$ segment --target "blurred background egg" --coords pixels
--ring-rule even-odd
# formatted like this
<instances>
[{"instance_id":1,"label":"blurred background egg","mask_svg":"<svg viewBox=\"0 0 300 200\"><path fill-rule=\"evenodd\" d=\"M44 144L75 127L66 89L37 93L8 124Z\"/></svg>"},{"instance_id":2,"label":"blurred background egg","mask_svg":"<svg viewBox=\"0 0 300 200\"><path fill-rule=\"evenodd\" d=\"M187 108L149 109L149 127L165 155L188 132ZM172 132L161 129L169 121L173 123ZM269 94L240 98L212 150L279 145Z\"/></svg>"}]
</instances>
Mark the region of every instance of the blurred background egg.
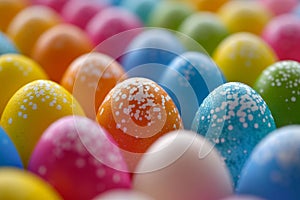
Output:
<instances>
[{"instance_id":1,"label":"blurred background egg","mask_svg":"<svg viewBox=\"0 0 300 200\"><path fill-rule=\"evenodd\" d=\"M133 171L142 153L146 151L150 145L160 137L170 131L180 129L182 128L182 122L178 111L170 96L156 83L148 79L142 78L130 78L116 85L107 96L99 108L97 115L97 122L110 133L117 143L123 153L130 170Z\"/></svg>"},{"instance_id":2,"label":"blurred background egg","mask_svg":"<svg viewBox=\"0 0 300 200\"><path fill-rule=\"evenodd\" d=\"M3 128L10 137L11 138L20 154L24 166L27 167L28 161L32 151L37 142L44 131L51 123L64 116L71 115L84 115L84 112L72 95L59 85L51 81L43 80L37 80L27 84L18 90L11 98L7 104L3 112L0 123Z\"/></svg>"},{"instance_id":3,"label":"blurred background egg","mask_svg":"<svg viewBox=\"0 0 300 200\"><path fill-rule=\"evenodd\" d=\"M215 12L225 3L229 1L230 0L184 0L187 2L194 6L194 7L200 11L208 11Z\"/></svg>"},{"instance_id":4,"label":"blurred background egg","mask_svg":"<svg viewBox=\"0 0 300 200\"><path fill-rule=\"evenodd\" d=\"M300 156L300 125L294 125L292 126L288 126L278 129L273 132L258 145L253 152L244 169L237 189L237 193L247 195L253 195L267 199L278 200L286 199L293 200L298 200L300 197Z\"/></svg>"},{"instance_id":5,"label":"blurred background egg","mask_svg":"<svg viewBox=\"0 0 300 200\"><path fill-rule=\"evenodd\" d=\"M259 37L253 34L244 32L242 33L236 33L231 35L222 41L217 48L214 53L213 59L223 72L227 81L233 81L242 82L252 87L257 78L264 69L277 61L277 57L271 48Z\"/></svg>"},{"instance_id":6,"label":"blurred background egg","mask_svg":"<svg viewBox=\"0 0 300 200\"><path fill-rule=\"evenodd\" d=\"M43 69L36 62L29 58L25 56L18 54L7 54L0 56L0 78L1 82L0 87L0 92L1 96L0 101L0 118L3 111L10 98L11 98L16 91L26 84L32 81L40 79L47 79L47 76Z\"/></svg>"},{"instance_id":7,"label":"blurred background egg","mask_svg":"<svg viewBox=\"0 0 300 200\"><path fill-rule=\"evenodd\" d=\"M104 192L112 189L121 188L128 189L131 185L129 176L126 164L123 159L118 148L113 141L108 137L108 133L95 122L85 117L69 116L61 119L55 122L43 133L34 150L30 159L28 169L40 176L52 185L61 195L66 200L88 200Z\"/></svg>"},{"instance_id":8,"label":"blurred background egg","mask_svg":"<svg viewBox=\"0 0 300 200\"><path fill-rule=\"evenodd\" d=\"M56 12L51 9L47 7L41 6L29 6L17 14L12 20L7 29L7 33L22 54L29 56L31 55L34 46L41 34L50 28L60 23L60 16Z\"/></svg>"},{"instance_id":9,"label":"blurred background egg","mask_svg":"<svg viewBox=\"0 0 300 200\"><path fill-rule=\"evenodd\" d=\"M23 165L20 157L18 151L17 151L15 146L9 137L0 126L0 167L14 167L23 168Z\"/></svg>"},{"instance_id":10,"label":"blurred background egg","mask_svg":"<svg viewBox=\"0 0 300 200\"><path fill-rule=\"evenodd\" d=\"M230 171L234 181L236 184L240 176L241 171L247 159L256 145L270 132L276 128L271 112L264 101L258 93L248 86L242 83L230 82L222 85L217 88L206 97L197 112L193 124L192 129L203 136L215 145L223 157Z\"/></svg>"},{"instance_id":11,"label":"blurred background egg","mask_svg":"<svg viewBox=\"0 0 300 200\"><path fill-rule=\"evenodd\" d=\"M280 60L285 60L289 59L297 61L300 61L300 52L299 48L300 42L300 21L298 17L292 14L286 14L273 18L269 24L265 27L262 34L262 38L271 46L277 55Z\"/></svg>"},{"instance_id":12,"label":"blurred background egg","mask_svg":"<svg viewBox=\"0 0 300 200\"><path fill-rule=\"evenodd\" d=\"M124 80L125 73L122 66L121 66L112 58L103 54L95 52L85 54L79 57L73 61L66 71L61 81L61 85L71 93L79 102L83 108L87 116L92 119L95 119L99 107L109 92L119 81Z\"/></svg>"},{"instance_id":13,"label":"blurred background egg","mask_svg":"<svg viewBox=\"0 0 300 200\"><path fill-rule=\"evenodd\" d=\"M288 13L296 6L299 1L297 0L258 0L259 4L260 3L270 11L271 11L273 15L281 15L287 13Z\"/></svg>"},{"instance_id":14,"label":"blurred background egg","mask_svg":"<svg viewBox=\"0 0 300 200\"><path fill-rule=\"evenodd\" d=\"M46 6L51 8L57 12L60 13L63 7L69 0L27 0L32 4L41 5Z\"/></svg>"},{"instance_id":15,"label":"blurred background egg","mask_svg":"<svg viewBox=\"0 0 300 200\"><path fill-rule=\"evenodd\" d=\"M231 196L220 200L264 200L264 199L252 196L248 196L247 194L247 196L241 195L234 195L236 196Z\"/></svg>"},{"instance_id":16,"label":"blurred background egg","mask_svg":"<svg viewBox=\"0 0 300 200\"><path fill-rule=\"evenodd\" d=\"M264 70L255 83L254 88L264 99L268 105L274 117L277 126L279 127L291 124L300 124L300 106L299 102L300 98L300 63L293 61L280 61L270 66Z\"/></svg>"},{"instance_id":17,"label":"blurred background egg","mask_svg":"<svg viewBox=\"0 0 300 200\"><path fill-rule=\"evenodd\" d=\"M32 52L32 58L36 60L44 69L50 78L52 80L56 82L60 81L65 71L74 59L78 57L83 54L88 53L92 50L92 45L89 39L83 30L73 25L65 24L61 24L53 27L44 32L39 38L36 42L35 46Z\"/></svg>"},{"instance_id":18,"label":"blurred background egg","mask_svg":"<svg viewBox=\"0 0 300 200\"><path fill-rule=\"evenodd\" d=\"M16 47L15 45L7 35L1 32L0 33L0 55L10 53L17 53L19 52Z\"/></svg>"},{"instance_id":19,"label":"blurred background egg","mask_svg":"<svg viewBox=\"0 0 300 200\"><path fill-rule=\"evenodd\" d=\"M11 168L0 168L0 199L13 200L28 200L37 199L58 200L62 200L62 199L53 188L44 181L37 176L29 172L17 169Z\"/></svg>"},{"instance_id":20,"label":"blurred background egg","mask_svg":"<svg viewBox=\"0 0 300 200\"><path fill-rule=\"evenodd\" d=\"M232 182L228 171L217 151L213 147L209 142L199 135L195 133L184 130L179 130L168 133L155 142L145 154L137 167L137 172L133 178L133 188L152 196L158 200L180 200L184 199L195 200L201 199L210 200L216 200L232 194Z\"/></svg>"},{"instance_id":21,"label":"blurred background egg","mask_svg":"<svg viewBox=\"0 0 300 200\"><path fill-rule=\"evenodd\" d=\"M137 191L131 190L123 190L119 189L117 190L113 190L106 192L99 196L93 199L94 200L121 200L119 199L126 200L154 200L153 198L147 195Z\"/></svg>"}]
</instances>

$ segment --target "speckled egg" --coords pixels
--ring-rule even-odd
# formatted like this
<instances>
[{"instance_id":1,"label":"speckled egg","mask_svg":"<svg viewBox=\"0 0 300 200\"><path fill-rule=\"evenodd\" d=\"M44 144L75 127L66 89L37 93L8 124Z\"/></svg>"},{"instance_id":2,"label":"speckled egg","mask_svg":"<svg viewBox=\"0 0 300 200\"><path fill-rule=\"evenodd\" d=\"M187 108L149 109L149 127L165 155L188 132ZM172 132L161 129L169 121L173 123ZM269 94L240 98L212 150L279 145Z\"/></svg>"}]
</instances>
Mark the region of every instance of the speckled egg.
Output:
<instances>
[{"instance_id":1,"label":"speckled egg","mask_svg":"<svg viewBox=\"0 0 300 200\"><path fill-rule=\"evenodd\" d=\"M291 125L278 129L273 132L258 145L253 152L244 169L237 189L237 194L253 195L267 199L278 200L287 199L292 200L296 200L300 199L300 144L300 125Z\"/></svg>"},{"instance_id":2,"label":"speckled egg","mask_svg":"<svg viewBox=\"0 0 300 200\"><path fill-rule=\"evenodd\" d=\"M277 61L277 57L269 45L263 41L260 37L250 33L235 33L224 39L219 45L216 49L214 53L213 58L217 65L220 67L228 81L233 81L242 82L252 86L257 78L264 69Z\"/></svg>"},{"instance_id":3,"label":"speckled egg","mask_svg":"<svg viewBox=\"0 0 300 200\"><path fill-rule=\"evenodd\" d=\"M0 55L10 53L17 53L19 52L16 47L14 43L12 42L10 38L7 37L7 35L1 32L0 33Z\"/></svg>"},{"instance_id":4,"label":"speckled egg","mask_svg":"<svg viewBox=\"0 0 300 200\"><path fill-rule=\"evenodd\" d=\"M103 194L93 199L94 200L121 200L119 199L126 200L154 200L153 198L141 192L133 190L126 190L116 189L118 190L113 190L106 192Z\"/></svg>"},{"instance_id":5,"label":"speckled egg","mask_svg":"<svg viewBox=\"0 0 300 200\"><path fill-rule=\"evenodd\" d=\"M7 104L3 112L0 123L3 128L11 138L20 154L25 168L28 164L28 160L35 145L44 131L51 123L64 116L71 115L84 115L84 112L72 95L59 85L51 81L43 80L37 80L27 84L18 90L11 98Z\"/></svg>"},{"instance_id":6,"label":"speckled egg","mask_svg":"<svg viewBox=\"0 0 300 200\"><path fill-rule=\"evenodd\" d=\"M222 155L230 171L235 183L237 183L244 164L254 148L262 138L275 129L275 125L274 120L268 107L260 95L247 85L241 83L232 82L221 85L207 96L204 100L196 114L193 124L192 129L193 130L204 136L213 143Z\"/></svg>"},{"instance_id":7,"label":"speckled egg","mask_svg":"<svg viewBox=\"0 0 300 200\"><path fill-rule=\"evenodd\" d=\"M97 115L97 120L99 124L109 132L116 141L123 153L130 170L133 171L135 167L136 162L152 143L160 137L170 131L180 129L182 128L182 122L178 111L170 96L156 83L148 79L142 78L130 78L116 85L110 92L99 108Z\"/></svg>"},{"instance_id":8,"label":"speckled egg","mask_svg":"<svg viewBox=\"0 0 300 200\"><path fill-rule=\"evenodd\" d=\"M0 87L0 92L1 96L0 101L0 118L5 107L9 100L17 90L26 84L32 81L40 79L46 79L48 78L46 74L42 68L36 62L29 58L25 56L18 54L7 54L0 56L0 78L1 82Z\"/></svg>"},{"instance_id":9,"label":"speckled egg","mask_svg":"<svg viewBox=\"0 0 300 200\"><path fill-rule=\"evenodd\" d=\"M97 195L109 190L118 188L122 188L126 189L130 188L130 180L126 164L123 159L118 148L112 139L108 137L108 133L95 122L85 117L73 116L67 116L53 123L43 134L36 146L31 156L28 169L40 176L52 185L61 195L66 200L89 200Z\"/></svg>"},{"instance_id":10,"label":"speckled egg","mask_svg":"<svg viewBox=\"0 0 300 200\"><path fill-rule=\"evenodd\" d=\"M271 110L275 120L277 126L279 127L290 124L300 124L300 103L299 105L300 97L300 63L293 61L280 61L270 66L265 70L264 70L255 83L254 88L264 99L268 105Z\"/></svg>"}]
</instances>

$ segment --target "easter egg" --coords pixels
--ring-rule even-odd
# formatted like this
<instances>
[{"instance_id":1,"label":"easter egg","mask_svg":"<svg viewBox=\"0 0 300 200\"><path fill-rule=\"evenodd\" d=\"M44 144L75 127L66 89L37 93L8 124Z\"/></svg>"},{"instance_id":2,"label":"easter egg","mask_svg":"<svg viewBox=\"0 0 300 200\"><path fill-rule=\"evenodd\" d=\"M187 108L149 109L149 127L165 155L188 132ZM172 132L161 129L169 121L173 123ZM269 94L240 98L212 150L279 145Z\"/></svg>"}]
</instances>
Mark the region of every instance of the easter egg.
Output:
<instances>
[{"instance_id":1,"label":"easter egg","mask_svg":"<svg viewBox=\"0 0 300 200\"><path fill-rule=\"evenodd\" d=\"M28 0L32 3L30 4L34 4L46 6L51 8L57 12L59 13L62 10L63 6L70 0Z\"/></svg>"},{"instance_id":2,"label":"easter egg","mask_svg":"<svg viewBox=\"0 0 300 200\"><path fill-rule=\"evenodd\" d=\"M70 23L79 27L83 29L85 29L86 25L92 17L105 8L105 5L91 1L73 0L69 0L64 6L61 12L61 14L66 23Z\"/></svg>"},{"instance_id":3,"label":"easter egg","mask_svg":"<svg viewBox=\"0 0 300 200\"><path fill-rule=\"evenodd\" d=\"M216 63L220 68L224 74L225 78L229 81L233 82L235 81L244 83L252 86L257 78L264 69L277 61L277 57L273 51L262 39L255 35L250 33L236 33L231 35L222 41L216 49L214 53L213 58Z\"/></svg>"},{"instance_id":4,"label":"easter egg","mask_svg":"<svg viewBox=\"0 0 300 200\"><path fill-rule=\"evenodd\" d=\"M212 91L219 86L226 82L222 73L216 64L211 60L209 56L198 52L186 52L177 57L169 64L167 69L162 73L162 77L158 83L164 88L168 88L167 92L174 101L177 107L180 111L182 119L185 129L190 129L195 115L200 105L206 96Z\"/></svg>"},{"instance_id":5,"label":"easter egg","mask_svg":"<svg viewBox=\"0 0 300 200\"><path fill-rule=\"evenodd\" d=\"M44 131L51 123L64 116L71 115L84 115L82 109L72 95L59 85L51 81L43 80L38 80L29 83L20 88L11 98L7 104L3 112L0 123L3 128L11 138L20 154L25 167L27 166L28 160L35 145Z\"/></svg>"},{"instance_id":6,"label":"easter egg","mask_svg":"<svg viewBox=\"0 0 300 200\"><path fill-rule=\"evenodd\" d=\"M0 55L10 53L18 53L18 51L14 44L4 33L0 32Z\"/></svg>"},{"instance_id":7,"label":"easter egg","mask_svg":"<svg viewBox=\"0 0 300 200\"><path fill-rule=\"evenodd\" d=\"M0 117L6 105L15 92L24 85L32 81L40 79L47 79L47 76L43 70L36 62L29 58L25 56L17 54L7 54L0 56L0 81L1 79L0 92L1 96L0 101Z\"/></svg>"},{"instance_id":8,"label":"easter egg","mask_svg":"<svg viewBox=\"0 0 300 200\"><path fill-rule=\"evenodd\" d=\"M90 199L105 191L117 188L130 188L130 180L126 164L121 156L118 147L115 146L114 141L109 138L107 132L103 129L95 122L85 117L73 116L69 116L60 119L49 126L38 142L31 156L28 169L40 176L52 185L61 195L66 200L79 200Z\"/></svg>"},{"instance_id":9,"label":"easter egg","mask_svg":"<svg viewBox=\"0 0 300 200\"><path fill-rule=\"evenodd\" d=\"M71 93L78 101L82 106L87 116L92 119L95 119L97 111L106 96L109 92L119 81L124 79L125 73L122 67L115 61L110 57L100 53L94 52L82 55L73 61L65 73L61 81L61 85Z\"/></svg>"},{"instance_id":10,"label":"easter egg","mask_svg":"<svg viewBox=\"0 0 300 200\"><path fill-rule=\"evenodd\" d=\"M288 13L296 6L299 1L297 0L259 0L258 2L260 3L267 8L267 9L271 11L273 15L279 15L283 14Z\"/></svg>"},{"instance_id":11,"label":"easter egg","mask_svg":"<svg viewBox=\"0 0 300 200\"><path fill-rule=\"evenodd\" d=\"M181 25L179 29L181 33L185 34L193 39L197 42L211 55L220 42L226 37L227 37L229 33L227 29L217 16L215 14L207 12L204 12L200 13L196 13L188 17ZM185 37L181 40L188 50L196 50L198 49L193 49L193 46L189 45L189 38Z\"/></svg>"},{"instance_id":12,"label":"easter egg","mask_svg":"<svg viewBox=\"0 0 300 200\"><path fill-rule=\"evenodd\" d=\"M216 11L225 3L229 1L230 0L185 0L195 6L198 10L203 11L212 11L212 12Z\"/></svg>"},{"instance_id":13,"label":"easter egg","mask_svg":"<svg viewBox=\"0 0 300 200\"><path fill-rule=\"evenodd\" d=\"M278 200L284 199L295 200L300 199L300 175L299 171L300 163L299 159L300 155L300 125L294 125L292 126L288 126L278 129L273 132L258 145L255 149L247 163L247 164L243 171L237 190L237 194L253 195L267 199Z\"/></svg>"},{"instance_id":14,"label":"easter egg","mask_svg":"<svg viewBox=\"0 0 300 200\"><path fill-rule=\"evenodd\" d=\"M274 18L265 28L262 34L263 39L272 47L280 60L286 60L290 59L291 60L300 61L300 51L298 47L300 44L300 23L299 18L291 14L289 15L282 15Z\"/></svg>"},{"instance_id":15,"label":"easter egg","mask_svg":"<svg viewBox=\"0 0 300 200\"><path fill-rule=\"evenodd\" d=\"M137 191L130 190L126 190L116 189L118 190L113 190L106 192L103 194L93 199L94 200L121 200L119 199L126 200L154 200L153 198L147 195Z\"/></svg>"},{"instance_id":16,"label":"easter egg","mask_svg":"<svg viewBox=\"0 0 300 200\"><path fill-rule=\"evenodd\" d=\"M228 171L219 154L208 141L199 135L185 130L178 130L166 134L154 143L142 158L137 168L138 173L135 174L133 178L133 188L151 196L158 200L178 200L187 199L192 200L205 199L216 200L232 194L232 182Z\"/></svg>"},{"instance_id":17,"label":"easter egg","mask_svg":"<svg viewBox=\"0 0 300 200\"><path fill-rule=\"evenodd\" d=\"M19 12L27 5L26 0L0 0L0 31L6 31L7 27L18 12Z\"/></svg>"},{"instance_id":18,"label":"easter egg","mask_svg":"<svg viewBox=\"0 0 300 200\"><path fill-rule=\"evenodd\" d=\"M17 151L15 146L9 137L0 126L0 167L14 167L23 168L23 165L20 157L18 152Z\"/></svg>"},{"instance_id":19,"label":"easter egg","mask_svg":"<svg viewBox=\"0 0 300 200\"><path fill-rule=\"evenodd\" d=\"M142 78L130 78L116 85L107 96L99 108L97 115L97 122L110 133L117 143L123 153L130 170L133 171L139 156L147 150L150 145L160 137L170 131L180 129L182 128L182 122L176 106L168 94L156 83L148 79Z\"/></svg>"},{"instance_id":20,"label":"easter egg","mask_svg":"<svg viewBox=\"0 0 300 200\"><path fill-rule=\"evenodd\" d=\"M19 200L45 199L50 200L62 200L62 199L53 188L40 178L29 172L17 169L9 168L0 168L0 199Z\"/></svg>"},{"instance_id":21,"label":"easter egg","mask_svg":"<svg viewBox=\"0 0 300 200\"><path fill-rule=\"evenodd\" d=\"M267 105L259 94L247 85L241 83L232 82L221 85L217 88L206 97L197 112L191 129L202 135L216 146L216 147L222 155L230 171L235 183L236 184L239 179L241 171L246 161L253 149L265 136L276 128L271 112Z\"/></svg>"},{"instance_id":22,"label":"easter egg","mask_svg":"<svg viewBox=\"0 0 300 200\"><path fill-rule=\"evenodd\" d=\"M258 2L256 1L246 1L232 0L223 5L218 12L219 15L224 24L231 33L242 32L249 32L255 34L260 35L263 29L269 21L273 15L269 11Z\"/></svg>"},{"instance_id":23,"label":"easter egg","mask_svg":"<svg viewBox=\"0 0 300 200\"><path fill-rule=\"evenodd\" d=\"M150 15L148 25L152 27L160 27L173 30L177 30L182 22L190 15L194 12L194 9L190 6L183 2L166 1L162 1L159 5L154 8Z\"/></svg>"},{"instance_id":24,"label":"easter egg","mask_svg":"<svg viewBox=\"0 0 300 200\"><path fill-rule=\"evenodd\" d=\"M295 61L280 61L270 66L262 72L254 86L254 88L264 99L268 105L271 110L275 120L277 126L279 127L291 124L300 124L300 106L298 102L300 98L300 92L299 88L300 84L300 64Z\"/></svg>"},{"instance_id":25,"label":"easter egg","mask_svg":"<svg viewBox=\"0 0 300 200\"><path fill-rule=\"evenodd\" d=\"M262 199L257 197L251 196L237 195L233 196L231 196L220 200L264 200Z\"/></svg>"},{"instance_id":26,"label":"easter egg","mask_svg":"<svg viewBox=\"0 0 300 200\"><path fill-rule=\"evenodd\" d=\"M62 24L53 27L44 32L39 38L36 42L34 49L33 47L32 58L34 59L44 68L50 79L56 82L60 81L65 71L74 59L83 54L90 52L92 49L92 45L90 41L86 35L82 30L75 26L66 24Z\"/></svg>"}]
</instances>

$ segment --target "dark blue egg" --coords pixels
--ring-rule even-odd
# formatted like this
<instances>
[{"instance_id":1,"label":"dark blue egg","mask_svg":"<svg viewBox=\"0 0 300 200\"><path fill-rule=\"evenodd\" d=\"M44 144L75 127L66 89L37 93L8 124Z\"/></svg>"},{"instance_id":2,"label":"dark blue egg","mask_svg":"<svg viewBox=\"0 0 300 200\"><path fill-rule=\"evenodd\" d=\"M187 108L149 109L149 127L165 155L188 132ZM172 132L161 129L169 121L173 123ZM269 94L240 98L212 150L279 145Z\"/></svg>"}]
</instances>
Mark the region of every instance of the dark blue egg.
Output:
<instances>
[{"instance_id":1,"label":"dark blue egg","mask_svg":"<svg viewBox=\"0 0 300 200\"><path fill-rule=\"evenodd\" d=\"M243 170L237 189L237 193L241 194L254 195L267 199L274 200L300 200L300 125L289 125L274 131L267 137L256 147Z\"/></svg>"},{"instance_id":2,"label":"dark blue egg","mask_svg":"<svg viewBox=\"0 0 300 200\"><path fill-rule=\"evenodd\" d=\"M9 38L4 34L0 32L0 55L10 53L18 53L18 51L15 46Z\"/></svg>"}]
</instances>

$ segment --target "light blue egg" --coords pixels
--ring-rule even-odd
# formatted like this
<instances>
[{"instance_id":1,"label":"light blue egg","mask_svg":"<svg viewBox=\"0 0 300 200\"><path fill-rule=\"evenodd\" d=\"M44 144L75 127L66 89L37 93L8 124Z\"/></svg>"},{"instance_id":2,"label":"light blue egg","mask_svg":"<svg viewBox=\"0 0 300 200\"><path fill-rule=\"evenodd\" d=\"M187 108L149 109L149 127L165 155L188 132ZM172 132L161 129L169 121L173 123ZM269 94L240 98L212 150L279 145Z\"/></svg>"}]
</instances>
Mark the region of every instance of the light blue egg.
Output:
<instances>
[{"instance_id":1,"label":"light blue egg","mask_svg":"<svg viewBox=\"0 0 300 200\"><path fill-rule=\"evenodd\" d=\"M276 130L267 137L256 147L243 170L237 189L238 194L256 195L266 199L275 200L300 200L300 125L290 125Z\"/></svg>"},{"instance_id":2,"label":"light blue egg","mask_svg":"<svg viewBox=\"0 0 300 200\"><path fill-rule=\"evenodd\" d=\"M197 112L191 129L204 136L215 145L223 157L230 171L235 183L239 180L240 174L244 164L254 148L265 136L276 128L272 114L262 97L250 87L244 84L235 82L230 82L222 85L217 88L206 97Z\"/></svg>"},{"instance_id":3,"label":"light blue egg","mask_svg":"<svg viewBox=\"0 0 300 200\"><path fill-rule=\"evenodd\" d=\"M18 53L18 51L15 46L9 38L4 34L0 32L0 55L10 53Z\"/></svg>"},{"instance_id":4,"label":"light blue egg","mask_svg":"<svg viewBox=\"0 0 300 200\"><path fill-rule=\"evenodd\" d=\"M17 151L15 146L9 137L0 126L0 167L14 167L23 168L22 162L20 157Z\"/></svg>"}]
</instances>

